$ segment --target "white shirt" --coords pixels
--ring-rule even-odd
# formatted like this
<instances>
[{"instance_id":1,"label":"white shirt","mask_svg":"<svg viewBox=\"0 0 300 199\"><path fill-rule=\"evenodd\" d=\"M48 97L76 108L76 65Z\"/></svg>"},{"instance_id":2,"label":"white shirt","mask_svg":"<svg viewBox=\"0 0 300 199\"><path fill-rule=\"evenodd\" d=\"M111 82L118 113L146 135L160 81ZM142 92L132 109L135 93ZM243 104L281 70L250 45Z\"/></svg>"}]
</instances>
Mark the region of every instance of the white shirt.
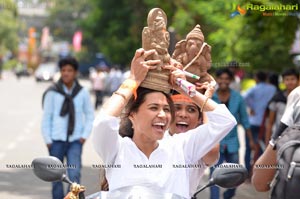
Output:
<instances>
[{"instance_id":1,"label":"white shirt","mask_svg":"<svg viewBox=\"0 0 300 199\"><path fill-rule=\"evenodd\" d=\"M207 113L209 122L189 131L185 133L177 134L168 139L163 139L159 141L159 146L153 151L148 159L143 152L141 152L132 140L127 137L123 138L118 134L119 126L119 118L107 115L102 110L94 122L93 137L94 146L97 152L100 156L105 164L119 166L122 168L106 168L106 172L111 191L127 186L142 185L146 186L150 185L155 187L166 193L173 193L188 198L190 197L189 188L190 173L186 167L189 165L194 164L208 152L213 148L215 144L225 137L236 124L236 120L227 109L225 105L218 105L215 110ZM156 167L154 168L137 168L139 167Z\"/></svg>"},{"instance_id":2,"label":"white shirt","mask_svg":"<svg viewBox=\"0 0 300 199\"><path fill-rule=\"evenodd\" d=\"M190 188L189 192L191 196L197 191L197 187L198 187L202 177L204 174L205 170L207 167L202 159L202 157L200 157L196 164L192 164L188 170L189 172L189 190ZM167 139L171 137L170 133L171 132L167 131L164 136L164 139ZM216 164L218 161L217 159Z\"/></svg>"},{"instance_id":3,"label":"white shirt","mask_svg":"<svg viewBox=\"0 0 300 199\"><path fill-rule=\"evenodd\" d=\"M298 107L299 109L300 103L300 86L297 86L288 96L287 103L285 111L281 119L281 122L287 125L287 126L291 126L292 125L296 122L298 122L294 120L297 119L297 116L294 115L296 107Z\"/></svg>"}]
</instances>

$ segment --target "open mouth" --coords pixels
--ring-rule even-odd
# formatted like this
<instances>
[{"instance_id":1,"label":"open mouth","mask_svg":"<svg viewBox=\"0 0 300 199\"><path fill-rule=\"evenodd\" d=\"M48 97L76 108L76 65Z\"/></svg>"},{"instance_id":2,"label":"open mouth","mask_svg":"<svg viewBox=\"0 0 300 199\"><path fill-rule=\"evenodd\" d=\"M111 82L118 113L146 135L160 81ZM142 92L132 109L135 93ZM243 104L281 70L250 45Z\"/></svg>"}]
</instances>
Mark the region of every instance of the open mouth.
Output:
<instances>
[{"instance_id":1,"label":"open mouth","mask_svg":"<svg viewBox=\"0 0 300 199\"><path fill-rule=\"evenodd\" d=\"M165 123L157 122L159 123L155 123L152 125L155 130L161 133L163 133L166 125Z\"/></svg>"},{"instance_id":2,"label":"open mouth","mask_svg":"<svg viewBox=\"0 0 300 199\"><path fill-rule=\"evenodd\" d=\"M177 130L182 133L182 132L186 132L187 131L189 126L188 123L184 122L177 122L176 125Z\"/></svg>"}]
</instances>

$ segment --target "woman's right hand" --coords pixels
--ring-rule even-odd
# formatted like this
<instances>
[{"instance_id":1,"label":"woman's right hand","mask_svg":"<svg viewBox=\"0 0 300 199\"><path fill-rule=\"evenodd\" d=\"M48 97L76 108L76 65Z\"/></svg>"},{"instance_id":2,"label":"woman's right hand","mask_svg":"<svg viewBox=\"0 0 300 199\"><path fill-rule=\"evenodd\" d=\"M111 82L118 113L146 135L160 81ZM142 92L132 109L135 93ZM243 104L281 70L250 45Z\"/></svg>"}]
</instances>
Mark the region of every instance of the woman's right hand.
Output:
<instances>
[{"instance_id":1,"label":"woman's right hand","mask_svg":"<svg viewBox=\"0 0 300 199\"><path fill-rule=\"evenodd\" d=\"M215 80L212 76L208 74L210 80L209 81L209 82L200 83L196 82L196 88L199 92L199 90L203 90L205 91L204 94L206 97L212 98L213 95L215 91L216 84L217 84Z\"/></svg>"},{"instance_id":2,"label":"woman's right hand","mask_svg":"<svg viewBox=\"0 0 300 199\"><path fill-rule=\"evenodd\" d=\"M147 51L141 48L137 50L136 51L131 63L131 71L130 76L129 78L135 81L139 86L141 83L145 78L149 69L155 69L157 66L162 61L158 60L149 60L145 61L146 58L150 55L154 54L157 51L153 50L149 50Z\"/></svg>"}]
</instances>

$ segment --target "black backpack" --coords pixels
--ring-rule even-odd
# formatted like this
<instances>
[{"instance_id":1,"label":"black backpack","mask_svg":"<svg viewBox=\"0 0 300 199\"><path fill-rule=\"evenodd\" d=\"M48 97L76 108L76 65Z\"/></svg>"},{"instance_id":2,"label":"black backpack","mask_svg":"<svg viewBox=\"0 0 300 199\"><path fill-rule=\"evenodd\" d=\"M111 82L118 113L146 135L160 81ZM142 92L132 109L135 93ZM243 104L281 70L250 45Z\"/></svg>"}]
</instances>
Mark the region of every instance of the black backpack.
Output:
<instances>
[{"instance_id":1,"label":"black backpack","mask_svg":"<svg viewBox=\"0 0 300 199\"><path fill-rule=\"evenodd\" d=\"M300 199L300 125L295 125L285 129L281 136L278 139L276 143L278 167L274 178L271 184L271 199Z\"/></svg>"}]
</instances>

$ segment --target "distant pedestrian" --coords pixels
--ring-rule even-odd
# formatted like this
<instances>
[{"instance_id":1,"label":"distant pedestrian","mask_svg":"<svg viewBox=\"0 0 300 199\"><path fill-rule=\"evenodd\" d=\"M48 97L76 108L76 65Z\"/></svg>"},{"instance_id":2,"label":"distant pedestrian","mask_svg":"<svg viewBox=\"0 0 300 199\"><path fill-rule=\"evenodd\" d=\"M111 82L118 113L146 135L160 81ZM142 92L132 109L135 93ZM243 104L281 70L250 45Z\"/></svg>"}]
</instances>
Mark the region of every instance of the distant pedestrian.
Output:
<instances>
[{"instance_id":1,"label":"distant pedestrian","mask_svg":"<svg viewBox=\"0 0 300 199\"><path fill-rule=\"evenodd\" d=\"M224 68L216 71L216 80L218 84L218 88L211 99L220 104L225 104L233 116L235 117L239 124L243 126L246 133L246 136L249 140L250 147L254 149L254 142L250 128L250 125L246 109L246 105L244 100L242 96L236 91L230 88L230 84L234 79L234 75L228 68ZM221 140L220 145L220 157L216 167L225 162L232 163L239 163L239 150L240 146L239 143L237 126L236 126ZM220 199L220 188L216 186L212 186L210 189L210 199ZM234 197L236 189L235 188L231 189L227 189L223 194L222 198L226 199L230 199ZM211 167L211 175L214 170L214 167Z\"/></svg>"},{"instance_id":2,"label":"distant pedestrian","mask_svg":"<svg viewBox=\"0 0 300 199\"><path fill-rule=\"evenodd\" d=\"M266 137L266 131L269 120L269 113L270 115L269 105L268 105L265 110L260 128L257 140L258 145L253 156L253 162L255 162L261 154L261 152L265 150L268 143L269 142L265 143ZM267 75L267 81L265 81L276 88L276 90L275 94L272 98L269 103L271 103L272 99L275 97L276 93L280 92L279 83L279 74L275 72L269 72Z\"/></svg>"},{"instance_id":3,"label":"distant pedestrian","mask_svg":"<svg viewBox=\"0 0 300 199\"><path fill-rule=\"evenodd\" d=\"M228 64L227 68L232 72L234 77L230 84L230 88L238 92L242 91L241 90L241 78L240 74L241 72L239 64L237 61L230 61Z\"/></svg>"},{"instance_id":4,"label":"distant pedestrian","mask_svg":"<svg viewBox=\"0 0 300 199\"><path fill-rule=\"evenodd\" d=\"M95 94L95 109L97 109L99 105L101 105L103 102L104 92L105 84L105 80L107 76L106 72L101 69L100 67L96 67L96 71L91 73L90 77L92 84L93 91Z\"/></svg>"},{"instance_id":5,"label":"distant pedestrian","mask_svg":"<svg viewBox=\"0 0 300 199\"><path fill-rule=\"evenodd\" d=\"M42 134L51 156L55 156L63 162L65 156L67 161L67 173L71 181L74 182L80 183L81 157L83 144L90 134L94 117L94 113L88 90L84 88L83 89L76 78L78 67L77 61L74 58L68 57L59 61L59 66L61 75L61 79L45 91L44 96L43 105ZM63 199L65 194L64 194L62 182L53 182L52 187L52 195L53 199Z\"/></svg>"},{"instance_id":6,"label":"distant pedestrian","mask_svg":"<svg viewBox=\"0 0 300 199\"><path fill-rule=\"evenodd\" d=\"M278 90L269 103L268 108L268 118L266 126L265 138L265 142L266 146L268 145L272 132L276 131L280 123L280 120L284 112L286 106L287 98L287 97L292 90L296 88L299 84L299 73L296 69L292 68L289 68L284 71L281 76L282 76L282 81L285 87L285 90Z\"/></svg>"},{"instance_id":7,"label":"distant pedestrian","mask_svg":"<svg viewBox=\"0 0 300 199\"><path fill-rule=\"evenodd\" d=\"M108 76L106 80L106 85L108 93L108 95L112 95L112 93L118 89L121 84L123 80L123 76L122 72L117 66L113 66L108 74Z\"/></svg>"},{"instance_id":8,"label":"distant pedestrian","mask_svg":"<svg viewBox=\"0 0 300 199\"><path fill-rule=\"evenodd\" d=\"M260 71L255 74L255 78L256 84L255 86L246 91L244 97L246 104L250 110L249 120L250 122L252 135L254 140L255 144L258 145L258 136L260 129L261 124L262 124L265 111L269 102L274 95L277 90L275 86L270 84L266 82L268 77L266 73L262 71ZM246 144L245 161L245 165L247 169L251 176L251 167L252 161L251 154L252 150L251 150L248 137L246 137Z\"/></svg>"}]
</instances>

